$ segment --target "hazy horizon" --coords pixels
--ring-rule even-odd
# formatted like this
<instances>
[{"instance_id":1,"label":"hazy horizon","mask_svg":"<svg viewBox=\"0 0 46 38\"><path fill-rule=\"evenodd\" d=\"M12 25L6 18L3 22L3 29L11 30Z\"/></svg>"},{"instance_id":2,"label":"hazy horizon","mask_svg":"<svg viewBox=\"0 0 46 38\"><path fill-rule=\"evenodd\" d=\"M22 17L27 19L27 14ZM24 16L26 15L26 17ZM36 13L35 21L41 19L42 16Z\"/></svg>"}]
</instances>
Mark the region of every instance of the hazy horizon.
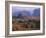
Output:
<instances>
[{"instance_id":1,"label":"hazy horizon","mask_svg":"<svg viewBox=\"0 0 46 38\"><path fill-rule=\"evenodd\" d=\"M14 7L13 5L12 10L12 16L18 16L20 14L22 16L40 16L40 8L32 7Z\"/></svg>"}]
</instances>

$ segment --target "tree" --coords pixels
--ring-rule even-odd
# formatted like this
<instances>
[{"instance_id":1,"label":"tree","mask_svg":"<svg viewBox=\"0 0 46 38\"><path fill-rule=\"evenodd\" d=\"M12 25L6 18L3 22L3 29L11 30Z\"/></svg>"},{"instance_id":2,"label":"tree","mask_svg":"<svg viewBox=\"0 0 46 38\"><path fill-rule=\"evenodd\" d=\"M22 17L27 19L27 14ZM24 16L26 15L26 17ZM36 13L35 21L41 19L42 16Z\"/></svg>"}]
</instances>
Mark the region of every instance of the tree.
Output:
<instances>
[{"instance_id":1,"label":"tree","mask_svg":"<svg viewBox=\"0 0 46 38\"><path fill-rule=\"evenodd\" d=\"M33 15L34 16L40 16L40 8L36 9L35 8Z\"/></svg>"}]
</instances>

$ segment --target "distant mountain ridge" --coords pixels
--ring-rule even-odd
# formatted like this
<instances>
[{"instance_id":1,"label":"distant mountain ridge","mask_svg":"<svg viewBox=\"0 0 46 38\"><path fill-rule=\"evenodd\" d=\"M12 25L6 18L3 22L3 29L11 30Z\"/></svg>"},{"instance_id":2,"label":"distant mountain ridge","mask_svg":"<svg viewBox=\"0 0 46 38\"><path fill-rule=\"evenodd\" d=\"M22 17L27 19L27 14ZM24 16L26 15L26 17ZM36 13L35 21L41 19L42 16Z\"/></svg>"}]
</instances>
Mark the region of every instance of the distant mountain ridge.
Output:
<instances>
[{"instance_id":1,"label":"distant mountain ridge","mask_svg":"<svg viewBox=\"0 0 46 38\"><path fill-rule=\"evenodd\" d=\"M12 16L40 16L40 8L35 9L31 12L26 10L23 10L23 11L17 11L17 12L16 11L14 13L12 12ZM32 13L33 12L33 13Z\"/></svg>"}]
</instances>

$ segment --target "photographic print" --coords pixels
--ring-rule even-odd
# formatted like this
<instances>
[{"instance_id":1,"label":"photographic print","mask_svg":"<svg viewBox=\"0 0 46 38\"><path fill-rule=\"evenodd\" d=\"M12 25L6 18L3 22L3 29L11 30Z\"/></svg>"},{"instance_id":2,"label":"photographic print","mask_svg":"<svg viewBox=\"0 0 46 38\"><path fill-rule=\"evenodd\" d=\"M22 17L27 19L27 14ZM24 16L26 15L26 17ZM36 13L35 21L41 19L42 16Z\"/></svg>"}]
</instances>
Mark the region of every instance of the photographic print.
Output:
<instances>
[{"instance_id":1,"label":"photographic print","mask_svg":"<svg viewBox=\"0 0 46 38\"><path fill-rule=\"evenodd\" d=\"M29 30L40 30L40 8L36 7L26 7L16 6L12 6L12 31L19 31L22 30L20 31L24 30L22 31L26 30L24 31Z\"/></svg>"},{"instance_id":2,"label":"photographic print","mask_svg":"<svg viewBox=\"0 0 46 38\"><path fill-rule=\"evenodd\" d=\"M43 17L44 16L44 13L43 12L44 12L43 9L44 8L44 4L41 3L37 3L37 4L36 3L27 3L27 2L25 2L23 3L23 2L16 2L16 3L15 2L13 3L13 2L7 2L7 4L6 4L7 6L6 6L6 12L7 14L6 14L7 16L6 16L6 20L7 21L6 24L7 25L6 28L8 28L6 29L7 31L6 31L6 35L8 31L9 36L19 36L20 35L20 36L28 36L28 35L39 35L39 34L45 34L43 33L43 29L44 29L44 24L43 25L44 21L43 20L45 19ZM24 3L26 3L24 4ZM8 30L7 29L8 29Z\"/></svg>"}]
</instances>

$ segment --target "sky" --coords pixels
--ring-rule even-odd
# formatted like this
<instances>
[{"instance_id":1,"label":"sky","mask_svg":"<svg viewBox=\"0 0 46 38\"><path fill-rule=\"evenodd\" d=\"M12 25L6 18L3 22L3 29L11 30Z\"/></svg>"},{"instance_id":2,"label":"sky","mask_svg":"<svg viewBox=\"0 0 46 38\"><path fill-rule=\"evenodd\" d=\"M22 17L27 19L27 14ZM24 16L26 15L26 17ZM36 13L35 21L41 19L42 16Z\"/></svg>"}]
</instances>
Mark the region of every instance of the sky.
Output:
<instances>
[{"instance_id":1,"label":"sky","mask_svg":"<svg viewBox=\"0 0 46 38\"><path fill-rule=\"evenodd\" d=\"M23 16L40 16L40 8L32 7L19 7L13 6L12 9L12 16L18 16L20 14Z\"/></svg>"}]
</instances>

